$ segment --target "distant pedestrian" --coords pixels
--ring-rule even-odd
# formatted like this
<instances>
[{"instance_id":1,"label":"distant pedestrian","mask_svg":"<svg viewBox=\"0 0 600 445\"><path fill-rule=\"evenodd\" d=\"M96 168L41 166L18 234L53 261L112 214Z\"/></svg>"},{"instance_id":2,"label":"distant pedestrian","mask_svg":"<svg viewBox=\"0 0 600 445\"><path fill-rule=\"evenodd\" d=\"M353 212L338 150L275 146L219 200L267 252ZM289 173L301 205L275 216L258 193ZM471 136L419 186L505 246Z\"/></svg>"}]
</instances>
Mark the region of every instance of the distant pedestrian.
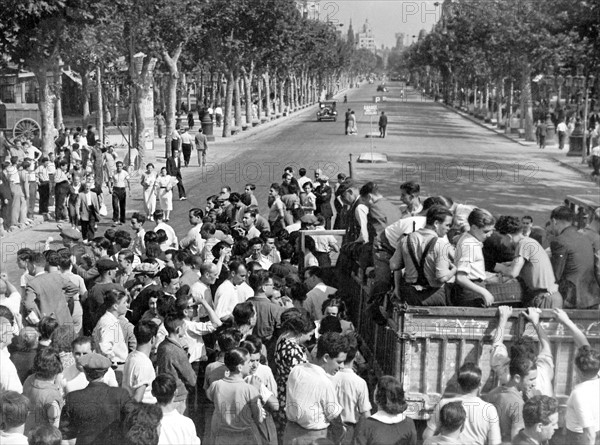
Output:
<instances>
[{"instance_id":1,"label":"distant pedestrian","mask_svg":"<svg viewBox=\"0 0 600 445\"><path fill-rule=\"evenodd\" d=\"M348 123L348 133L351 135L357 135L357 126L355 112L351 110Z\"/></svg>"},{"instance_id":2,"label":"distant pedestrian","mask_svg":"<svg viewBox=\"0 0 600 445\"><path fill-rule=\"evenodd\" d=\"M546 130L545 125L542 121L543 120L538 120L538 122L536 126L536 138L540 149L544 149L545 147Z\"/></svg>"},{"instance_id":3,"label":"distant pedestrian","mask_svg":"<svg viewBox=\"0 0 600 445\"><path fill-rule=\"evenodd\" d=\"M183 183L181 172L181 160L180 155L178 150L173 150L173 156L167 159L166 167L167 175L177 178L177 183L179 198L181 201L187 199L185 189Z\"/></svg>"},{"instance_id":4,"label":"distant pedestrian","mask_svg":"<svg viewBox=\"0 0 600 445\"><path fill-rule=\"evenodd\" d=\"M200 127L195 137L195 146L197 151L198 159L198 166L205 166L206 160L206 153L208 149L207 138L203 133L202 127Z\"/></svg>"},{"instance_id":5,"label":"distant pedestrian","mask_svg":"<svg viewBox=\"0 0 600 445\"><path fill-rule=\"evenodd\" d=\"M348 135L349 133L349 122L350 118L351 110L349 107L345 114L345 135Z\"/></svg>"},{"instance_id":6,"label":"distant pedestrian","mask_svg":"<svg viewBox=\"0 0 600 445\"><path fill-rule=\"evenodd\" d=\"M221 106L217 105L214 110L216 121L216 123L217 127L221 127L222 120L223 116L223 112Z\"/></svg>"},{"instance_id":7,"label":"distant pedestrian","mask_svg":"<svg viewBox=\"0 0 600 445\"><path fill-rule=\"evenodd\" d=\"M186 168L189 164L191 153L192 148L194 141L193 137L189 133L189 128L185 128L181 136L182 150L184 161L184 165Z\"/></svg>"},{"instance_id":8,"label":"distant pedestrian","mask_svg":"<svg viewBox=\"0 0 600 445\"><path fill-rule=\"evenodd\" d=\"M195 123L194 118L193 112L190 110L188 113L187 117L188 123L188 127L191 129L193 129Z\"/></svg>"},{"instance_id":9,"label":"distant pedestrian","mask_svg":"<svg viewBox=\"0 0 600 445\"><path fill-rule=\"evenodd\" d=\"M114 225L125 224L126 206L126 198L127 194L126 187L130 191L129 173L123 169L123 162L119 161L116 164L116 170L112 178L112 190L113 220Z\"/></svg>"},{"instance_id":10,"label":"distant pedestrian","mask_svg":"<svg viewBox=\"0 0 600 445\"><path fill-rule=\"evenodd\" d=\"M155 122L157 129L159 139L160 138L162 138L165 133L165 120L164 116L160 113L158 113L155 118Z\"/></svg>"},{"instance_id":11,"label":"distant pedestrian","mask_svg":"<svg viewBox=\"0 0 600 445\"><path fill-rule=\"evenodd\" d=\"M385 138L387 125L388 121L387 117L383 111L382 111L380 116L378 125L379 125L380 138Z\"/></svg>"},{"instance_id":12,"label":"distant pedestrian","mask_svg":"<svg viewBox=\"0 0 600 445\"><path fill-rule=\"evenodd\" d=\"M557 130L559 146L559 149L564 149L564 146L567 132L568 128L563 118L557 126Z\"/></svg>"}]
</instances>

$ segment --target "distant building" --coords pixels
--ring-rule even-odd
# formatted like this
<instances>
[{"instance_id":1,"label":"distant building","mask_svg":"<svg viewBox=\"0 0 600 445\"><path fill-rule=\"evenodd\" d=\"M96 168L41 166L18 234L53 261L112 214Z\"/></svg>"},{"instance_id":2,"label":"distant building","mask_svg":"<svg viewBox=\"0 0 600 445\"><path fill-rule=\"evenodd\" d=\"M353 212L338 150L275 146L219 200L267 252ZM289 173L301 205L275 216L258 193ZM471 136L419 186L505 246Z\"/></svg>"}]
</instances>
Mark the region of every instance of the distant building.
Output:
<instances>
[{"instance_id":1,"label":"distant building","mask_svg":"<svg viewBox=\"0 0 600 445\"><path fill-rule=\"evenodd\" d=\"M404 47L404 44L406 36L405 33L396 33L395 36L396 40L396 44L395 49L399 51L402 51Z\"/></svg>"},{"instance_id":2,"label":"distant building","mask_svg":"<svg viewBox=\"0 0 600 445\"><path fill-rule=\"evenodd\" d=\"M377 48L375 42L375 37L372 29L367 19L364 24L361 32L359 32L356 37L356 44L357 48L365 48L374 53L376 53Z\"/></svg>"}]
</instances>

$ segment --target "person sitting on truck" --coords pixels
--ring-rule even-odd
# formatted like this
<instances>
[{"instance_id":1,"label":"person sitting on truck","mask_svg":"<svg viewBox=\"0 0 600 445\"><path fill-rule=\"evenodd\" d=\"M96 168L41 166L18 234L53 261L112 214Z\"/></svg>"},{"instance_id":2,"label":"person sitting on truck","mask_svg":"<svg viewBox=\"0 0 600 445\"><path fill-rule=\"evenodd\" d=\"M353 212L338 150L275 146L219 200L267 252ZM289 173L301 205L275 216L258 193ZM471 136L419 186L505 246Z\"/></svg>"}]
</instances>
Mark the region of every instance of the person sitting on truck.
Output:
<instances>
[{"instance_id":1,"label":"person sitting on truck","mask_svg":"<svg viewBox=\"0 0 600 445\"><path fill-rule=\"evenodd\" d=\"M455 306L490 306L494 301L494 297L485 287L486 274L484 258L482 249L483 243L493 232L495 219L487 210L476 208L469 214L468 221L470 227L469 231L461 236L457 242L455 264L457 269L456 276L456 285L454 289L453 302Z\"/></svg>"},{"instance_id":2,"label":"person sitting on truck","mask_svg":"<svg viewBox=\"0 0 600 445\"><path fill-rule=\"evenodd\" d=\"M396 274L394 295L412 305L428 305L443 306L447 305L446 284L454 280L456 269L452 261L454 250L446 236L452 222L452 213L444 206L434 205L427 211L425 227L401 239L397 249L390 261L390 267ZM400 271L405 268L404 278Z\"/></svg>"},{"instance_id":3,"label":"person sitting on truck","mask_svg":"<svg viewBox=\"0 0 600 445\"><path fill-rule=\"evenodd\" d=\"M460 439L462 444L492 445L497 445L501 443L501 436L497 410L495 406L482 400L479 396L482 385L482 370L476 364L468 362L460 366L457 379L462 394L452 398L444 398L435 406L433 414L428 422L427 427L423 434L423 439L428 439L438 432L444 431L445 427L442 420L442 412L447 405L456 402L462 404L466 409L467 413Z\"/></svg>"},{"instance_id":4,"label":"person sitting on truck","mask_svg":"<svg viewBox=\"0 0 600 445\"><path fill-rule=\"evenodd\" d=\"M582 382L574 387L567 402L566 420L567 438L566 443L575 444L593 444L598 443L600 436L600 400L598 396L600 392L600 380L598 376L600 369L600 353L589 346L579 347L575 360L575 364L581 378Z\"/></svg>"},{"instance_id":5,"label":"person sitting on truck","mask_svg":"<svg viewBox=\"0 0 600 445\"><path fill-rule=\"evenodd\" d=\"M496 230L502 234L508 236L514 249L514 257L512 262L498 263L494 266L494 271L511 278L520 277L525 286L525 295L523 299L524 306L544 308L563 308L563 298L558 289L549 256L539 242L532 238L525 236L522 231L522 227L518 217L510 216L501 216L496 224Z\"/></svg>"},{"instance_id":6,"label":"person sitting on truck","mask_svg":"<svg viewBox=\"0 0 600 445\"><path fill-rule=\"evenodd\" d=\"M525 399L533 395L535 387L537 375L537 368L534 360L526 356L520 356L512 359L509 366L510 378L509 382L504 386L500 386L489 392L485 400L494 405L499 415L499 422L502 442L509 443L518 433L524 426L522 413Z\"/></svg>"},{"instance_id":7,"label":"person sitting on truck","mask_svg":"<svg viewBox=\"0 0 600 445\"><path fill-rule=\"evenodd\" d=\"M558 403L556 399L546 396L535 396L527 401L523 408L523 418L525 427L512 439L512 445L547 444L558 428L558 421L559 417L558 410ZM567 442L571 444L577 442Z\"/></svg>"}]
</instances>

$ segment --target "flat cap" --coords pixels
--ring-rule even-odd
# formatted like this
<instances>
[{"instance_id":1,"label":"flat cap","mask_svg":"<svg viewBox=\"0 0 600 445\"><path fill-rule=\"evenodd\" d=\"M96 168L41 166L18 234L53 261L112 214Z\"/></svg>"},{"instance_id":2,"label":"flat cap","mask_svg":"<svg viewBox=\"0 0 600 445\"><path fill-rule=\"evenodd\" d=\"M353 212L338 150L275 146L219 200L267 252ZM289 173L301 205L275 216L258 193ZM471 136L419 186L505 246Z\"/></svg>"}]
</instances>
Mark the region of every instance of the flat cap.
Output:
<instances>
[{"instance_id":1,"label":"flat cap","mask_svg":"<svg viewBox=\"0 0 600 445\"><path fill-rule=\"evenodd\" d=\"M230 193L220 193L218 196L218 201L225 201L229 200L230 196Z\"/></svg>"},{"instance_id":2,"label":"flat cap","mask_svg":"<svg viewBox=\"0 0 600 445\"><path fill-rule=\"evenodd\" d=\"M102 272L107 271L112 269L116 269L119 267L118 263L112 260L106 258L102 258L96 262L96 267L99 272Z\"/></svg>"},{"instance_id":3,"label":"flat cap","mask_svg":"<svg viewBox=\"0 0 600 445\"><path fill-rule=\"evenodd\" d=\"M64 238L68 238L77 241L81 240L82 238L81 232L78 231L78 230L67 227L61 227L60 230L60 236Z\"/></svg>"},{"instance_id":4,"label":"flat cap","mask_svg":"<svg viewBox=\"0 0 600 445\"><path fill-rule=\"evenodd\" d=\"M91 353L82 357L80 361L82 367L86 370L95 371L108 370L112 365L111 360L104 356L96 353Z\"/></svg>"},{"instance_id":5,"label":"flat cap","mask_svg":"<svg viewBox=\"0 0 600 445\"><path fill-rule=\"evenodd\" d=\"M318 220L314 215L310 214L306 214L308 215L303 215L300 219L301 223L307 224L311 224L313 225L318 223Z\"/></svg>"},{"instance_id":6,"label":"flat cap","mask_svg":"<svg viewBox=\"0 0 600 445\"><path fill-rule=\"evenodd\" d=\"M134 268L133 272L136 274L143 274L152 276L156 275L159 271L159 267L158 263L140 263Z\"/></svg>"}]
</instances>

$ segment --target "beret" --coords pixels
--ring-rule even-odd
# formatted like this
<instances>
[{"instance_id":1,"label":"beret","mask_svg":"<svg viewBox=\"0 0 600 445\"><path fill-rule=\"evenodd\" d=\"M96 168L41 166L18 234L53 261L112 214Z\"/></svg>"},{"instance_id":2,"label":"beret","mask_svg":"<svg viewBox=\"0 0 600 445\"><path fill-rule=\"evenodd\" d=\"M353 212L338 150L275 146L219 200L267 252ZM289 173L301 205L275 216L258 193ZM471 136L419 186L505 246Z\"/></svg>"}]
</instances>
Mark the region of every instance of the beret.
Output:
<instances>
[{"instance_id":1,"label":"beret","mask_svg":"<svg viewBox=\"0 0 600 445\"><path fill-rule=\"evenodd\" d=\"M81 365L84 369L91 370L108 370L112 365L111 360L104 356L96 353L91 353L82 357L80 361Z\"/></svg>"}]
</instances>

